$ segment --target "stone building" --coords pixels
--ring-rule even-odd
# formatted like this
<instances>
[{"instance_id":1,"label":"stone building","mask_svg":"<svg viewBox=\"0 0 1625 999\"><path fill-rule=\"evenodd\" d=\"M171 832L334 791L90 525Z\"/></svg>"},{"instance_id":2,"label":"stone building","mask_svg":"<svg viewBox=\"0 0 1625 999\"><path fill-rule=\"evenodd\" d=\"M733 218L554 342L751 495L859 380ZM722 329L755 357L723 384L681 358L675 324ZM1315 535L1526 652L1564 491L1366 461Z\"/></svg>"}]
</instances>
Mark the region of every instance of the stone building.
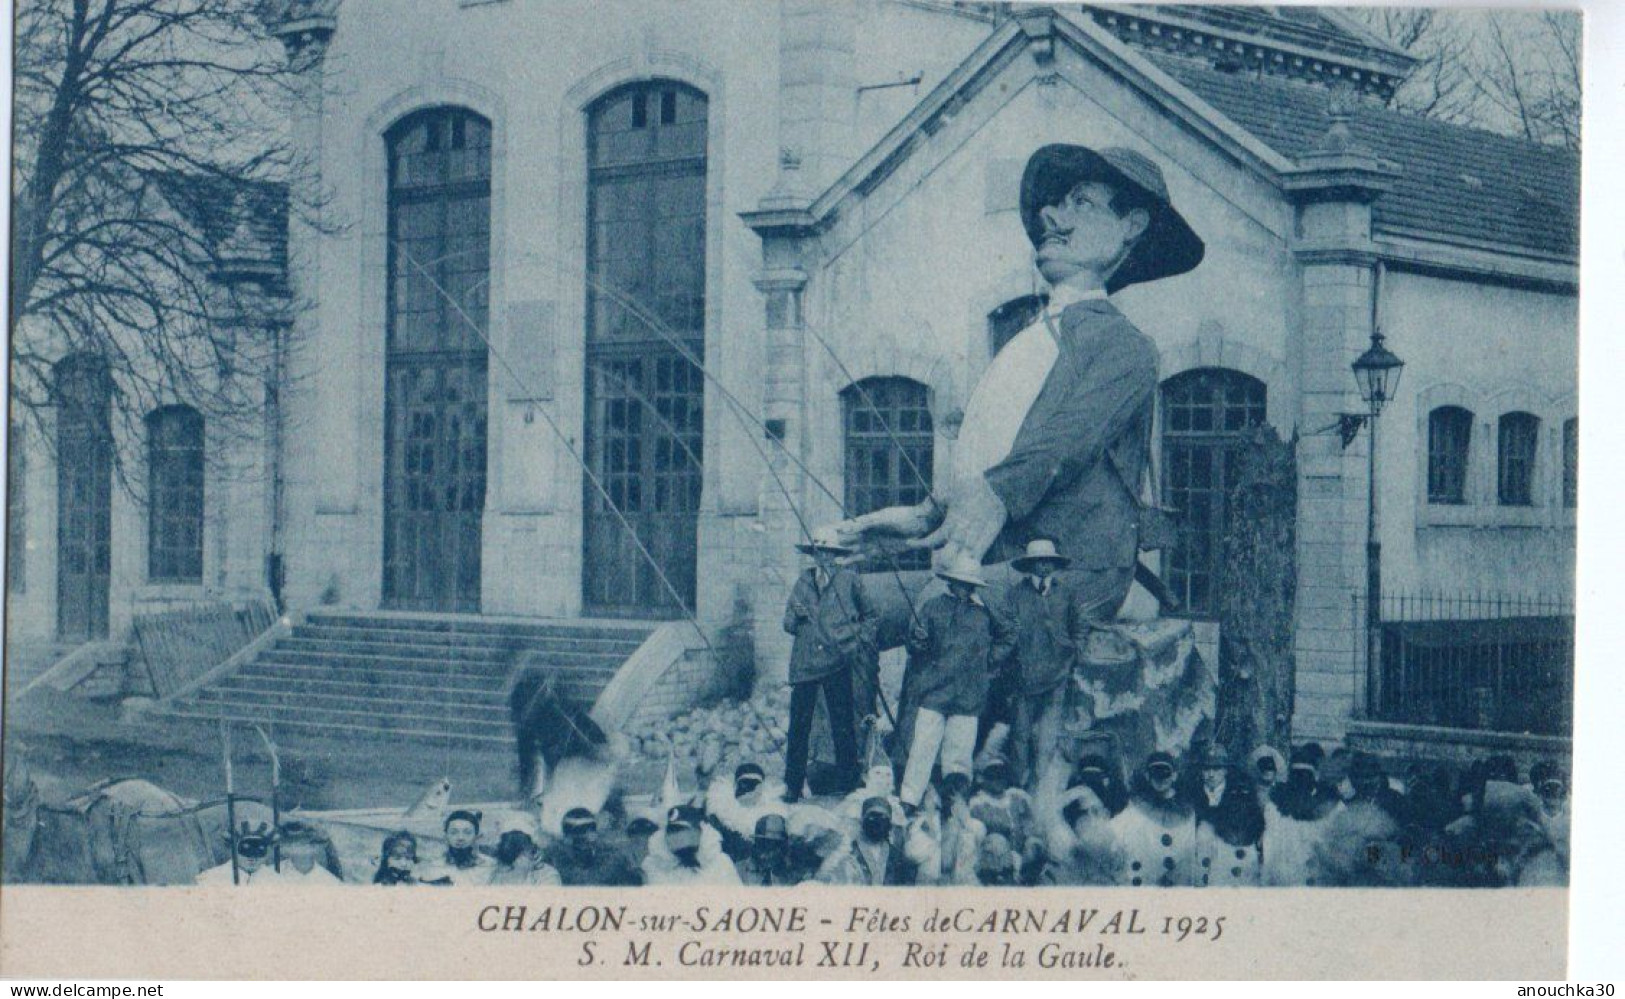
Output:
<instances>
[{"instance_id":1,"label":"stone building","mask_svg":"<svg viewBox=\"0 0 1625 999\"><path fill-rule=\"evenodd\" d=\"M1325 8L1218 8L831 0L546 3L436 0L301 6L284 33L304 62L307 91L291 133L319 176L327 225L292 224L290 281L314 306L300 313L288 389L280 548L288 605L535 618L697 619L707 636L749 620L761 679L782 679L787 641L777 626L805 526L922 495L951 454L966 394L999 346L1033 315L1036 283L1016 208L1020 169L1031 150L1054 141L1134 147L1154 159L1208 250L1197 270L1114 298L1162 352L1159 458L1169 498L1192 517L1189 541L1158 564L1196 617L1209 615L1221 586L1226 463L1239 431L1266 422L1299 443L1295 734L1312 738L1359 734L1388 748L1437 737L1446 715L1375 717L1353 598L1364 589L1369 433L1346 446L1326 429L1362 407L1350 369L1378 323L1407 367L1379 428L1384 591L1398 595L1494 592L1561 603L1573 587L1578 163L1571 153L1391 112L1384 103L1413 61Z\"/></svg>"}]
</instances>

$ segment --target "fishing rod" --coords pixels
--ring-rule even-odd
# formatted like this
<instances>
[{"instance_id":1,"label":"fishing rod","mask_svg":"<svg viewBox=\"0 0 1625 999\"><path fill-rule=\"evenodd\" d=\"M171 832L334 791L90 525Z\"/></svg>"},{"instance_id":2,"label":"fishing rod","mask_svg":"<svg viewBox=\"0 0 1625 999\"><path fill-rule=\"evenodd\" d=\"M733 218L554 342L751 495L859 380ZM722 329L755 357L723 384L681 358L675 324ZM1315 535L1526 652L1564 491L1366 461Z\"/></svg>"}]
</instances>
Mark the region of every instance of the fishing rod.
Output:
<instances>
[{"instance_id":1,"label":"fishing rod","mask_svg":"<svg viewBox=\"0 0 1625 999\"><path fill-rule=\"evenodd\" d=\"M672 435L692 463L699 468L703 468L702 462L686 444L677 430L639 390L632 386L627 379L617 378L622 390L651 410L652 414ZM771 461L752 437L752 443L767 470L789 503L792 514L799 524L802 533L809 543L813 540L813 533L795 505L794 498L789 489L772 465ZM888 719L895 729L897 721L879 680L878 671L878 649L865 640L866 652L874 654L877 663L876 674L872 679L872 683ZM613 378L618 377L606 367L589 367L598 374ZM846 606L843 598L842 609L850 617L857 617L854 609ZM836 500L838 509L845 515L845 511ZM831 492L830 499L835 500Z\"/></svg>"},{"instance_id":2,"label":"fishing rod","mask_svg":"<svg viewBox=\"0 0 1625 999\"><path fill-rule=\"evenodd\" d=\"M734 416L748 428L766 430L766 424L752 416L735 393L710 371L688 345L672 331L667 329L663 320L649 312L642 303L624 294L615 287L588 275L589 285L628 312L631 316L656 335L720 391ZM395 240L396 248L411 265L418 270L438 293L448 300L459 315L486 344L521 390L529 390L505 356L462 308L402 241ZM795 499L752 433L747 435L751 440L752 446L784 495L804 535L811 540L811 532L799 509ZM857 386L861 397L880 423L883 429L921 484L928 486L922 474L867 392L861 386ZM919 626L921 622L917 607L904 582L894 554L886 553L885 557L914 625ZM847 514L844 505L825 484L778 440L774 438L780 450L830 498L844 518ZM895 718L876 674L872 683L880 697L883 708L895 727ZM851 381L852 375L827 342L814 331L814 336L823 345ZM664 574L654 563L629 526L628 527L640 549L664 582ZM567 449L586 472L586 461L573 450L566 439ZM878 650L871 645L870 651L874 653L878 669ZM616 517L624 521L619 509L615 508ZM547 254L537 252L533 255L547 259ZM613 502L606 494L605 499L614 508ZM687 612L686 608L679 599L679 604Z\"/></svg>"},{"instance_id":3,"label":"fishing rod","mask_svg":"<svg viewBox=\"0 0 1625 999\"><path fill-rule=\"evenodd\" d=\"M226 800L228 831L227 835L230 857L232 880L234 886L241 884L238 857L238 833L236 817L230 721L223 717L218 721L221 735L226 793Z\"/></svg>"},{"instance_id":4,"label":"fishing rod","mask_svg":"<svg viewBox=\"0 0 1625 999\"><path fill-rule=\"evenodd\" d=\"M677 606L714 660L720 661L719 654L679 592L645 545L628 519L615 502L601 481L554 418L545 407L536 407L544 421L602 499ZM496 347L485 332L427 269L415 259L408 248L396 241L406 260L414 266L453 310L497 358L516 386L523 390L530 390L503 352ZM781 758L785 755L783 744L772 737L771 728L766 728ZM751 704L750 710L765 722Z\"/></svg>"},{"instance_id":5,"label":"fishing rod","mask_svg":"<svg viewBox=\"0 0 1625 999\"><path fill-rule=\"evenodd\" d=\"M606 295L655 333L694 367L723 394L736 418L753 430L759 430L776 442L780 450L833 502L843 518L848 517L844 503L797 457L776 436L767 433L766 423L752 415L741 400L709 370L673 332L668 330L662 320L648 312L641 303L624 295L617 289L588 275L588 282L594 289ZM831 353L847 378L855 387L921 485L929 491L929 484L867 392L858 383L830 346L810 326L802 325ZM903 580L894 553L883 553L914 624L920 625L918 610ZM773 475L772 467L751 434L753 445ZM786 491L792 510L796 510L794 498Z\"/></svg>"},{"instance_id":6,"label":"fishing rod","mask_svg":"<svg viewBox=\"0 0 1625 999\"><path fill-rule=\"evenodd\" d=\"M278 748L266 728L261 726L257 721L252 726L263 742L271 763L271 796L272 828L279 831L281 827L280 806L280 759ZM273 869L280 874L281 852L280 836L274 836L272 842Z\"/></svg>"}]
</instances>

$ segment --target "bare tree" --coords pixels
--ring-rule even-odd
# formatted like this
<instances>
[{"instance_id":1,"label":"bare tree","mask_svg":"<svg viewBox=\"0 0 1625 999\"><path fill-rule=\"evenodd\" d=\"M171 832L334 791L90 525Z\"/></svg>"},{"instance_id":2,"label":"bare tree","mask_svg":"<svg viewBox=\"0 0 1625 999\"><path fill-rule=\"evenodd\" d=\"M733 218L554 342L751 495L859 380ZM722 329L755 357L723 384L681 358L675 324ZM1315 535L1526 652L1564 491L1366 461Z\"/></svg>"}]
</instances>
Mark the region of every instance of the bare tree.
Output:
<instances>
[{"instance_id":1,"label":"bare tree","mask_svg":"<svg viewBox=\"0 0 1625 999\"><path fill-rule=\"evenodd\" d=\"M1521 14L1514 24L1500 18L1487 18L1485 52L1477 86L1490 104L1515 125L1515 133L1533 141L1560 145L1572 150L1579 150L1581 98L1580 17L1572 12L1546 11Z\"/></svg>"},{"instance_id":2,"label":"bare tree","mask_svg":"<svg viewBox=\"0 0 1625 999\"><path fill-rule=\"evenodd\" d=\"M1474 41L1472 33L1450 19L1449 12L1433 8L1380 7L1342 10L1419 61L1390 102L1391 107L1421 116L1459 124L1475 124L1480 120L1483 96L1475 82L1472 63Z\"/></svg>"},{"instance_id":3,"label":"bare tree","mask_svg":"<svg viewBox=\"0 0 1625 999\"><path fill-rule=\"evenodd\" d=\"M1354 8L1343 11L1420 61L1393 98L1390 106L1430 118L1485 128L1538 142L1579 149L1581 96L1580 17L1567 11L1453 11L1434 8Z\"/></svg>"},{"instance_id":4,"label":"bare tree","mask_svg":"<svg viewBox=\"0 0 1625 999\"><path fill-rule=\"evenodd\" d=\"M76 356L104 372L113 401L109 417L133 429L152 408L174 401L194 406L220 431L257 424L288 320L286 291L276 256L286 232L287 103L295 97L295 74L254 0L22 0L16 12L12 263L11 273L13 419L34 420L61 402L52 369L61 358Z\"/></svg>"}]
</instances>

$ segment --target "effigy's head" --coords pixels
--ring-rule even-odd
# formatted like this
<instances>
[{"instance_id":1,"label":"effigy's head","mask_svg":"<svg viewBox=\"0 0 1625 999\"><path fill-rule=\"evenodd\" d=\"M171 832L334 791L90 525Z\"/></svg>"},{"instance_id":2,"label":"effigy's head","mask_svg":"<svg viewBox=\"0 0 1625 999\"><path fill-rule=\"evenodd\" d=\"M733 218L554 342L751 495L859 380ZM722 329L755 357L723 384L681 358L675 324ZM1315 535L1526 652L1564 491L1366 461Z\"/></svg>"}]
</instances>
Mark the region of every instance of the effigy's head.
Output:
<instances>
[{"instance_id":1,"label":"effigy's head","mask_svg":"<svg viewBox=\"0 0 1625 999\"><path fill-rule=\"evenodd\" d=\"M1020 211L1024 228L1035 249L1035 262L1046 280L1053 286L1087 271L1099 275L1107 291L1188 272L1202 261L1205 245L1173 205L1160 169L1152 160L1133 150L1113 147L1096 150L1076 144L1050 144L1035 152L1026 165L1021 182Z\"/></svg>"}]
</instances>

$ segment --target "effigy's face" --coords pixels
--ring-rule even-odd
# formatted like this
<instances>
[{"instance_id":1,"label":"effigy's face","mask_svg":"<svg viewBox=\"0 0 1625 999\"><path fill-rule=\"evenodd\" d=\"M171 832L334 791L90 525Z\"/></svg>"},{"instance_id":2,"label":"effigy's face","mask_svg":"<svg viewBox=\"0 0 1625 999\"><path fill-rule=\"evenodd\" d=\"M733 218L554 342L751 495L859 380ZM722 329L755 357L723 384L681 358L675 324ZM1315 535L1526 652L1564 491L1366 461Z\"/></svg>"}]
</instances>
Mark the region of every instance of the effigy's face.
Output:
<instances>
[{"instance_id":1,"label":"effigy's face","mask_svg":"<svg viewBox=\"0 0 1625 999\"><path fill-rule=\"evenodd\" d=\"M1121 217L1111 206L1116 191L1110 186L1095 181L1077 184L1062 200L1039 211L1045 229L1035 252L1035 261L1046 281L1053 285L1067 281L1086 271L1103 277L1121 258L1132 240L1144 226L1143 212L1131 212Z\"/></svg>"}]
</instances>

